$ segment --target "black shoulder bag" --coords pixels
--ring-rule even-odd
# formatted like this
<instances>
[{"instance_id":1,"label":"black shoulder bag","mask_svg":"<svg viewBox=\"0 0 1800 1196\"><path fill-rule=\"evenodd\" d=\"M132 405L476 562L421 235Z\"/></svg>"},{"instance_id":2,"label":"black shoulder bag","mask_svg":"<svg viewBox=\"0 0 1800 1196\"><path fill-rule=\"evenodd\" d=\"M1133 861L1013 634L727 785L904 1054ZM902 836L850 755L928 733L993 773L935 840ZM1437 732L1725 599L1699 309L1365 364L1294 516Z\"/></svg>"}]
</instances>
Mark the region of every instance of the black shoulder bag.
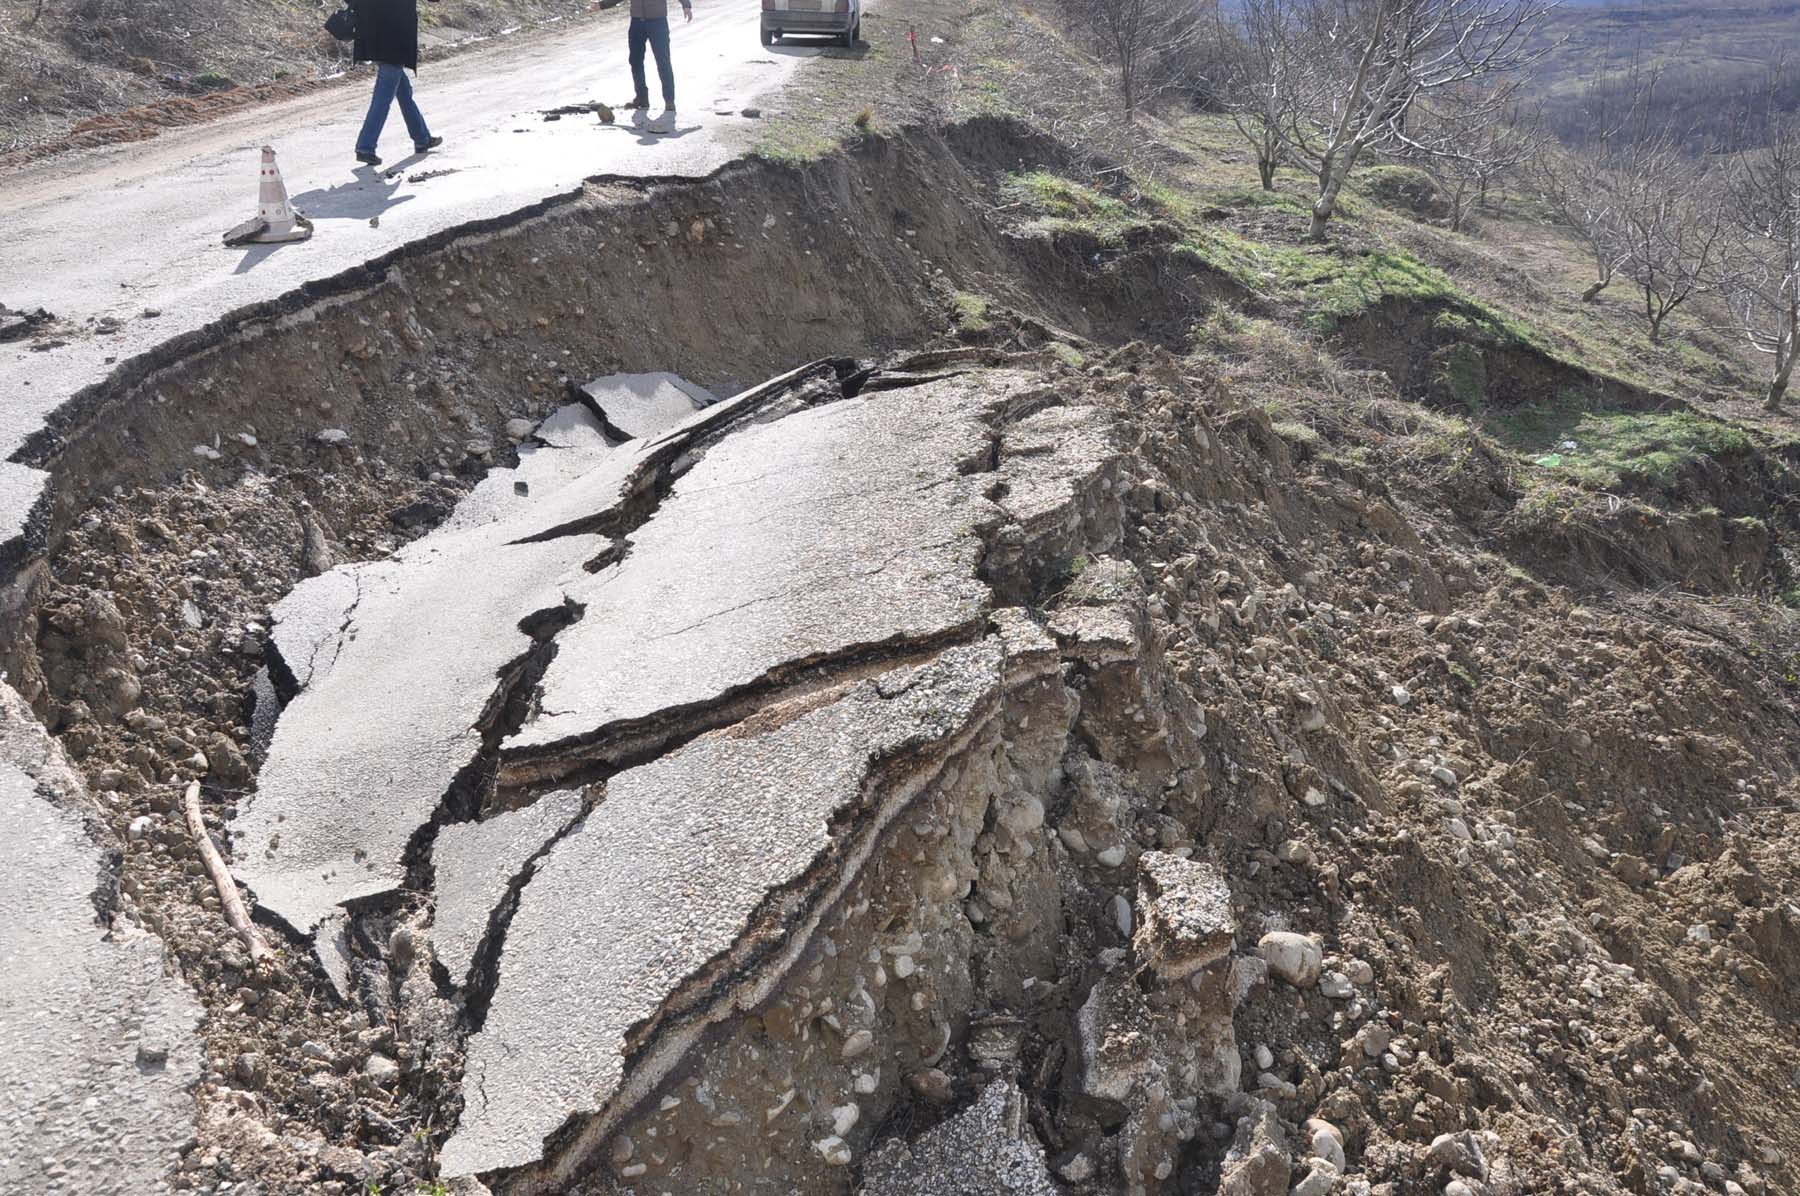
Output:
<instances>
[{"instance_id":1,"label":"black shoulder bag","mask_svg":"<svg viewBox=\"0 0 1800 1196\"><path fill-rule=\"evenodd\" d=\"M324 27L327 33L339 41L353 41L356 35L356 15L353 7L347 5L331 15L326 21Z\"/></svg>"}]
</instances>

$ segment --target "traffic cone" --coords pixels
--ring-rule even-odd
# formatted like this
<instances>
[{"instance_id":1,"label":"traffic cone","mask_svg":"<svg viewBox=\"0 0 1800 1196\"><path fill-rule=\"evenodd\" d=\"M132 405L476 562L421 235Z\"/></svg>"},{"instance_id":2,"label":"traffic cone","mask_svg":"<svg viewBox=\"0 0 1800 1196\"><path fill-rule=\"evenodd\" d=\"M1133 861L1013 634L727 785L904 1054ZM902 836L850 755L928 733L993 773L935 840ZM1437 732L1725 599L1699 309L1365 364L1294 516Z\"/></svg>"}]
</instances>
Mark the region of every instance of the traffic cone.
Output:
<instances>
[{"instance_id":1,"label":"traffic cone","mask_svg":"<svg viewBox=\"0 0 1800 1196\"><path fill-rule=\"evenodd\" d=\"M277 164L274 148L265 146L262 151L259 185L259 210L256 218L228 232L225 238L227 245L282 243L309 240L313 230L312 222L292 208Z\"/></svg>"}]
</instances>

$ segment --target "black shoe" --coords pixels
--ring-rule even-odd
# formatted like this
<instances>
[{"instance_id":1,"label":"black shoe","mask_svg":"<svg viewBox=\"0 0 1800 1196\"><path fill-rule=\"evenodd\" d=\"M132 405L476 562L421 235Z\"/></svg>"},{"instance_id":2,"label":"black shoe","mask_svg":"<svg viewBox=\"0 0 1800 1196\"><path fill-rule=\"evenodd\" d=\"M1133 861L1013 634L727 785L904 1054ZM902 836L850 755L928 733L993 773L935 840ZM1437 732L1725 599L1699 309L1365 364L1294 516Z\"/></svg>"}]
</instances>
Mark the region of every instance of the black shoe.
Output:
<instances>
[{"instance_id":1,"label":"black shoe","mask_svg":"<svg viewBox=\"0 0 1800 1196\"><path fill-rule=\"evenodd\" d=\"M360 151L357 151L355 155L358 162L372 166L378 166L382 164L382 160L377 154Z\"/></svg>"},{"instance_id":2,"label":"black shoe","mask_svg":"<svg viewBox=\"0 0 1800 1196\"><path fill-rule=\"evenodd\" d=\"M650 105L647 97L638 97L623 106L627 109L647 109Z\"/></svg>"},{"instance_id":3,"label":"black shoe","mask_svg":"<svg viewBox=\"0 0 1800 1196\"><path fill-rule=\"evenodd\" d=\"M424 143L415 143L415 152L419 154L424 154L435 148L440 147L443 143L443 138L440 136L434 136Z\"/></svg>"}]
</instances>

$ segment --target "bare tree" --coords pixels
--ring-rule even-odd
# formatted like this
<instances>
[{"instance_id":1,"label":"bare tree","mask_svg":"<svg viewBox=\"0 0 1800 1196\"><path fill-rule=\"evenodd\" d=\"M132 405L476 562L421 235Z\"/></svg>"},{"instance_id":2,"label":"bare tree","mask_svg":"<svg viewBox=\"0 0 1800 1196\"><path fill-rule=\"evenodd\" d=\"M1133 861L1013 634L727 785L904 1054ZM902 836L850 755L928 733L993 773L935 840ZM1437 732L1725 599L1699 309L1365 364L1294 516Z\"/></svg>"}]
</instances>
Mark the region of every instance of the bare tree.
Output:
<instances>
[{"instance_id":1,"label":"bare tree","mask_svg":"<svg viewBox=\"0 0 1800 1196\"><path fill-rule=\"evenodd\" d=\"M1576 144L1546 148L1537 161L1538 180L1544 197L1587 246L1597 277L1580 298L1593 303L1621 271L1649 290L1645 304L1653 341L1660 336L1661 320L1685 299L1684 287L1671 282L1690 271L1680 268L1682 237L1675 235L1694 208L1693 190L1699 183L1695 157L1687 148L1692 132L1674 124L1658 101L1662 69L1635 54L1621 71L1602 71L1584 82L1581 105L1588 136Z\"/></svg>"},{"instance_id":2,"label":"bare tree","mask_svg":"<svg viewBox=\"0 0 1800 1196\"><path fill-rule=\"evenodd\" d=\"M1623 253L1622 271L1642 292L1650 341L1659 345L1665 320L1688 301L1715 288L1720 279L1721 258L1726 246L1724 208L1705 166L1670 142L1637 148L1627 169L1615 172Z\"/></svg>"},{"instance_id":3,"label":"bare tree","mask_svg":"<svg viewBox=\"0 0 1800 1196\"><path fill-rule=\"evenodd\" d=\"M1593 303L1610 284L1627 258L1618 202L1608 164L1600 154L1544 144L1533 164L1532 173L1541 197L1582 242L1594 266L1595 280L1580 294L1582 302Z\"/></svg>"},{"instance_id":4,"label":"bare tree","mask_svg":"<svg viewBox=\"0 0 1800 1196\"><path fill-rule=\"evenodd\" d=\"M1418 165L1430 175L1449 205L1450 230L1461 231L1473 207L1486 203L1491 185L1499 178L1536 159L1543 140L1536 118L1517 109L1496 111L1484 89L1472 84L1447 89L1421 109L1415 125L1429 131L1429 139L1440 151L1418 155Z\"/></svg>"},{"instance_id":5,"label":"bare tree","mask_svg":"<svg viewBox=\"0 0 1800 1196\"><path fill-rule=\"evenodd\" d=\"M1510 76L1545 52L1530 36L1553 5L1552 0L1307 0L1292 19L1310 68L1307 90L1288 111L1283 135L1290 153L1309 168L1318 180L1310 235L1320 239L1336 210L1341 190L1358 160L1371 151L1423 157L1455 152L1454 142L1408 121L1420 99L1460 85L1486 81L1485 107L1467 114L1472 119L1495 119L1511 103L1518 84Z\"/></svg>"},{"instance_id":6,"label":"bare tree","mask_svg":"<svg viewBox=\"0 0 1800 1196\"><path fill-rule=\"evenodd\" d=\"M1255 154L1261 187L1266 191L1273 191L1275 171L1283 156L1285 126L1301 88L1306 66L1298 54L1285 0L1242 0L1229 20L1222 5L1217 11L1219 49L1217 75L1212 81L1215 95Z\"/></svg>"},{"instance_id":7,"label":"bare tree","mask_svg":"<svg viewBox=\"0 0 1800 1196\"><path fill-rule=\"evenodd\" d=\"M1726 298L1740 329L1754 349L1773 358L1772 374L1764 405L1771 411L1780 408L1800 353L1800 116L1789 114L1770 120L1768 147L1744 155L1726 185L1729 218L1733 233L1728 269L1724 273Z\"/></svg>"},{"instance_id":8,"label":"bare tree","mask_svg":"<svg viewBox=\"0 0 1800 1196\"><path fill-rule=\"evenodd\" d=\"M1120 94L1128 121L1153 92L1175 80L1177 72L1157 69L1162 62L1179 57L1199 41L1204 26L1199 0L1064 0L1065 13L1097 43L1119 72Z\"/></svg>"}]
</instances>

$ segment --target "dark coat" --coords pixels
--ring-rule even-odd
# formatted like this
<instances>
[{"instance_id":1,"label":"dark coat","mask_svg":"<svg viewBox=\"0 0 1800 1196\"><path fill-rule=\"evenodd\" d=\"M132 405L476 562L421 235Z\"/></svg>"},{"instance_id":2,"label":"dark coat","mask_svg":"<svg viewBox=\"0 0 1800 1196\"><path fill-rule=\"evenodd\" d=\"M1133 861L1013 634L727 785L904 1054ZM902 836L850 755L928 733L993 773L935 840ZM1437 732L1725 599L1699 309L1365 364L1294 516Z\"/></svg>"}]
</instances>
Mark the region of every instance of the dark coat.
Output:
<instances>
[{"instance_id":1,"label":"dark coat","mask_svg":"<svg viewBox=\"0 0 1800 1196\"><path fill-rule=\"evenodd\" d=\"M357 22L354 49L354 61L394 65L417 70L419 57L417 0L354 0Z\"/></svg>"}]
</instances>

